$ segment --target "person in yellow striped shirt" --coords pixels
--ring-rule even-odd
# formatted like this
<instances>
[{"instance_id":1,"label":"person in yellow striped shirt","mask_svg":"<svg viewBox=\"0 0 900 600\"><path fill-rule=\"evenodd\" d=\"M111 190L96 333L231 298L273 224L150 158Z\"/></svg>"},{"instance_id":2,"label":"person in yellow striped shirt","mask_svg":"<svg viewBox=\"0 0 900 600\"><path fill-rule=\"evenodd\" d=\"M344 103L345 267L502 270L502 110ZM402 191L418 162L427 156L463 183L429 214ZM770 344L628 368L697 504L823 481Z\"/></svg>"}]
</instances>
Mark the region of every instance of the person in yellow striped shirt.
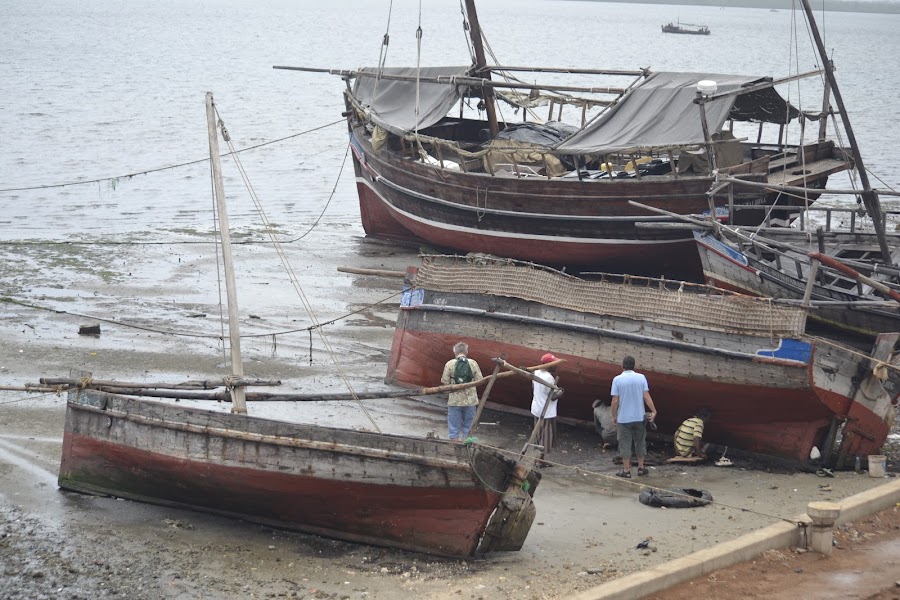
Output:
<instances>
[{"instance_id":1,"label":"person in yellow striped shirt","mask_svg":"<svg viewBox=\"0 0 900 600\"><path fill-rule=\"evenodd\" d=\"M688 418L680 425L675 434L674 439L675 449L678 456L684 457L697 456L701 458L706 458L702 448L702 438L705 424L710 420L710 412L705 408L699 410L694 417Z\"/></svg>"}]
</instances>

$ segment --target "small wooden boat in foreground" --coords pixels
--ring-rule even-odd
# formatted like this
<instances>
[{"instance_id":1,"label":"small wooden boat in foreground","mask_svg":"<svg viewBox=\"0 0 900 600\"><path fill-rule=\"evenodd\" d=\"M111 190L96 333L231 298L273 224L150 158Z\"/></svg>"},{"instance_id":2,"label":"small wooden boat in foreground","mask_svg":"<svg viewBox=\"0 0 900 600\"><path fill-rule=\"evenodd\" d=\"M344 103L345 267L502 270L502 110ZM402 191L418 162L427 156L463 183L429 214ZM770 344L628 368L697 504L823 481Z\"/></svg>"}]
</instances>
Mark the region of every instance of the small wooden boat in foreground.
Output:
<instances>
[{"instance_id":1,"label":"small wooden boat in foreground","mask_svg":"<svg viewBox=\"0 0 900 600\"><path fill-rule=\"evenodd\" d=\"M445 440L407 437L292 423L192 408L87 389L69 392L59 486L64 489L221 514L255 522L352 541L447 556L463 557L494 550L516 550L521 547L535 514L531 496L540 479L538 472L518 467L515 458L475 444L467 446ZM518 492L505 492L514 481Z\"/></svg>"},{"instance_id":2,"label":"small wooden boat in foreground","mask_svg":"<svg viewBox=\"0 0 900 600\"><path fill-rule=\"evenodd\" d=\"M88 373L69 394L58 485L63 489L217 513L271 525L348 540L448 556L463 557L479 552L521 549L536 513L531 497L541 477L534 470L533 449L507 454L475 444L455 444L447 440L381 434L373 419L373 432L276 421L247 415L245 386L261 384L243 379L238 320L226 209L220 173L215 108L211 94L207 94L207 117L210 134L210 148L227 286L232 373L225 382L232 405L232 414L130 397L140 385L124 386L116 394L93 387ZM197 397L181 386L175 386L175 399Z\"/></svg>"},{"instance_id":3,"label":"small wooden boat in foreground","mask_svg":"<svg viewBox=\"0 0 900 600\"><path fill-rule=\"evenodd\" d=\"M558 409L561 417L591 421L593 399L609 397L611 379L620 372L624 355L635 356L639 370L647 375L659 412L659 429L672 433L684 419L705 406L715 415L708 432L710 440L754 452L778 456L805 464L816 446L826 462L840 462L844 457L878 453L893 420L892 396L881 383L900 334L880 334L870 354L804 334L805 313L799 308L692 284L627 276L606 276L600 281L588 281L538 266L487 257L464 259L426 257L421 267L410 271L411 287L404 295L391 352L387 381L419 386L434 380L452 344L462 339L469 344L469 356L481 362L503 353L510 364L532 364L546 350L567 361L559 367L560 384L567 392ZM524 382L501 382L492 389L492 401L527 410L532 394Z\"/></svg>"}]
</instances>

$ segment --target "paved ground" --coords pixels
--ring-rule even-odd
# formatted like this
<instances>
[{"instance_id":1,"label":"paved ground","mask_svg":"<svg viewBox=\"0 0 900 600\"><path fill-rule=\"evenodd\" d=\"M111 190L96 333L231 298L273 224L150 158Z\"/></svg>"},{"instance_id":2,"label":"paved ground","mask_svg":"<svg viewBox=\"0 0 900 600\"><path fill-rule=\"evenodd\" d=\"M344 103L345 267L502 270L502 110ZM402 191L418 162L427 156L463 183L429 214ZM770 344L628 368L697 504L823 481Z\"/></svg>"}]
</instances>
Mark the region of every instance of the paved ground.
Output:
<instances>
[{"instance_id":1,"label":"paved ground","mask_svg":"<svg viewBox=\"0 0 900 600\"><path fill-rule=\"evenodd\" d=\"M699 598L733 598L779 600L793 600L799 597L827 600L861 599L874 600L895 600L900 598L900 508L895 506L869 518L837 528L832 556L828 557L809 552L801 552L796 549L768 551L758 558L686 583L652 596L650 600L695 600Z\"/></svg>"}]
</instances>

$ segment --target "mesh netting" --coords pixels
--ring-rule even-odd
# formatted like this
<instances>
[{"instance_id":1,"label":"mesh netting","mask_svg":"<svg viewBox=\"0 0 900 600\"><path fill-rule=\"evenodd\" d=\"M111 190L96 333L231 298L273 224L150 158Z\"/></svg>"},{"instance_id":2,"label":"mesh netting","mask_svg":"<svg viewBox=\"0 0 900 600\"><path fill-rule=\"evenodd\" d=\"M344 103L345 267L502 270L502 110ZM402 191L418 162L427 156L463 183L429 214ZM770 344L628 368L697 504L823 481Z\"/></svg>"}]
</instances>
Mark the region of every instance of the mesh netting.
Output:
<instances>
[{"instance_id":1,"label":"mesh netting","mask_svg":"<svg viewBox=\"0 0 900 600\"><path fill-rule=\"evenodd\" d=\"M730 293L707 286L639 277L606 275L600 281L588 281L538 266L475 255L468 257L425 256L416 278L416 287L445 292L485 294L522 299L569 310L679 326L700 327L714 330L752 334L797 337L803 333L805 326L805 312L802 308L773 305L769 300Z\"/></svg>"}]
</instances>

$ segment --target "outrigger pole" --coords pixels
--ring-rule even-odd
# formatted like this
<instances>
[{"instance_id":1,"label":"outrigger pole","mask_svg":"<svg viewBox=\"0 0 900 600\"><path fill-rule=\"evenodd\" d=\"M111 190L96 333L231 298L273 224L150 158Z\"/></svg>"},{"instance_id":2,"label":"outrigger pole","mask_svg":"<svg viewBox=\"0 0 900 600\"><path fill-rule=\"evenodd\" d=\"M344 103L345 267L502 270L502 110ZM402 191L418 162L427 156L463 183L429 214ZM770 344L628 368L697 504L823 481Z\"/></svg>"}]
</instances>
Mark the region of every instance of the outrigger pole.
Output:
<instances>
[{"instance_id":1,"label":"outrigger pole","mask_svg":"<svg viewBox=\"0 0 900 600\"><path fill-rule=\"evenodd\" d=\"M831 62L827 55L809 0L801 0L829 84L833 93L850 146L863 189L861 196L863 202L872 219L882 256L882 261L888 265L892 265L890 250L887 243L879 200L877 192L871 187L863 160L836 80Z\"/></svg>"}]
</instances>

